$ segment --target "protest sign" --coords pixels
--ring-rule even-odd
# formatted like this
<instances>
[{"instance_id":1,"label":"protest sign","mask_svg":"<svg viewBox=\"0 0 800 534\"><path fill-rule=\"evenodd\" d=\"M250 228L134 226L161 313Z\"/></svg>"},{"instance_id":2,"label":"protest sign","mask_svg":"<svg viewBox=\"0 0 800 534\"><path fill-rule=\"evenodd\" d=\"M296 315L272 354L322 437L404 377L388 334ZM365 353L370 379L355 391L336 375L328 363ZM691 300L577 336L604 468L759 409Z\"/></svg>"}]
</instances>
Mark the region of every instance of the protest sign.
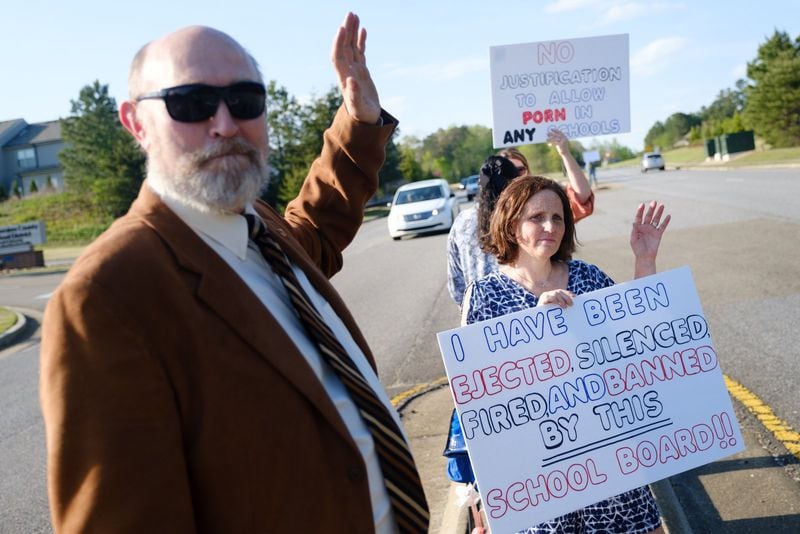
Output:
<instances>
[{"instance_id":1,"label":"protest sign","mask_svg":"<svg viewBox=\"0 0 800 534\"><path fill-rule=\"evenodd\" d=\"M495 148L545 142L550 128L559 128L568 138L576 138L630 132L629 43L627 34L540 42L490 47L490 60L493 126L493 143Z\"/></svg>"},{"instance_id":2,"label":"protest sign","mask_svg":"<svg viewBox=\"0 0 800 534\"><path fill-rule=\"evenodd\" d=\"M584 162L591 163L597 163L601 162L602 158L597 150L593 150L589 151L584 151L582 155L583 155Z\"/></svg>"},{"instance_id":3,"label":"protest sign","mask_svg":"<svg viewBox=\"0 0 800 534\"><path fill-rule=\"evenodd\" d=\"M578 296L570 308L537 307L437 334L450 385L492 532L500 534L518 531L620 493L741 451L744 446L689 268L684 267Z\"/></svg>"}]
</instances>

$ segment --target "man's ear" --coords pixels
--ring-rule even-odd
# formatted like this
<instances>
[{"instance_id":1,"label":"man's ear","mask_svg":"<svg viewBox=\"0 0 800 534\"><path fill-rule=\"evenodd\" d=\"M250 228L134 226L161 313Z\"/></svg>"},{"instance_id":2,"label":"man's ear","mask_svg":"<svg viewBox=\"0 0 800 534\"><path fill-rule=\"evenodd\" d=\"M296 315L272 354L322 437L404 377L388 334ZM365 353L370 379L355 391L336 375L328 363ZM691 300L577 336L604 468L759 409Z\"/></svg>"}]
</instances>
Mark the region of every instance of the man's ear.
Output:
<instances>
[{"instance_id":1,"label":"man's ear","mask_svg":"<svg viewBox=\"0 0 800 534\"><path fill-rule=\"evenodd\" d=\"M143 149L145 146L145 130L141 118L138 114L136 103L128 100L123 102L120 106L119 111L119 119L121 123L133 136Z\"/></svg>"}]
</instances>

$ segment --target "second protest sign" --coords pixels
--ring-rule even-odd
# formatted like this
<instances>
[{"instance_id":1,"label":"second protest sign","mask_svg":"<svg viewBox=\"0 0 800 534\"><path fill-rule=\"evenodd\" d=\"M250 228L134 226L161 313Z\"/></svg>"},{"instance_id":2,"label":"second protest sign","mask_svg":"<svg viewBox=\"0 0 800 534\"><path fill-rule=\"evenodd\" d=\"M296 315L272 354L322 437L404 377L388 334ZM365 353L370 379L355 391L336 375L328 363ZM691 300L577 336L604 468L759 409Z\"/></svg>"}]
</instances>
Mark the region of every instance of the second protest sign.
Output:
<instances>
[{"instance_id":1,"label":"second protest sign","mask_svg":"<svg viewBox=\"0 0 800 534\"><path fill-rule=\"evenodd\" d=\"M486 512L494 533L515 532L612 496L743 450L743 442L688 266L576 297L571 308L537 307L437 334L452 392Z\"/></svg>"}]
</instances>

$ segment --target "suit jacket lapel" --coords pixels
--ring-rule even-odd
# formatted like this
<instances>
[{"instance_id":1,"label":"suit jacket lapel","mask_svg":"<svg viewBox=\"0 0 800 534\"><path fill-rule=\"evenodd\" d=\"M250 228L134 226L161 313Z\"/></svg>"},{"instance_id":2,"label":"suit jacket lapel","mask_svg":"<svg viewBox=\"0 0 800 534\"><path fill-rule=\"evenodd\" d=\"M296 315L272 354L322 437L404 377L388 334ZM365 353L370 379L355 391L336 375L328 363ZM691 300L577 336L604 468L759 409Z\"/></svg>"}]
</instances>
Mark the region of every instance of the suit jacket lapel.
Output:
<instances>
[{"instance_id":1,"label":"suit jacket lapel","mask_svg":"<svg viewBox=\"0 0 800 534\"><path fill-rule=\"evenodd\" d=\"M159 234L174 254L179 266L198 275L199 279L196 288L196 296L224 321L243 341L295 386L339 433L355 446L339 414L321 383L293 342L270 312L225 261L217 254L148 188L144 185L128 216L139 217Z\"/></svg>"}]
</instances>

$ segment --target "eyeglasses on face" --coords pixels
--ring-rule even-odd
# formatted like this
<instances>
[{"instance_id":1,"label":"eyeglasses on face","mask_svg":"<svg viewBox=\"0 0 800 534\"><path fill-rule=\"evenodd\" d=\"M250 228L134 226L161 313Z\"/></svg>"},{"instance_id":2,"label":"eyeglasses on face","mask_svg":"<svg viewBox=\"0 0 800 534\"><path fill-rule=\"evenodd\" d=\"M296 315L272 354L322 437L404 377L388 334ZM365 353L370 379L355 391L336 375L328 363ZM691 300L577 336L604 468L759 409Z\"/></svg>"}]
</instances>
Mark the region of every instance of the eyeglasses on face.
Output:
<instances>
[{"instance_id":1,"label":"eyeglasses on face","mask_svg":"<svg viewBox=\"0 0 800 534\"><path fill-rule=\"evenodd\" d=\"M234 118L242 120L252 120L264 113L266 96L265 86L257 82L238 82L224 87L220 87L203 84L190 84L167 88L154 92L143 94L136 98L137 102L149 99L160 99L164 100L168 113L172 119L181 122L200 122L215 116L221 100L223 99L230 113Z\"/></svg>"}]
</instances>

